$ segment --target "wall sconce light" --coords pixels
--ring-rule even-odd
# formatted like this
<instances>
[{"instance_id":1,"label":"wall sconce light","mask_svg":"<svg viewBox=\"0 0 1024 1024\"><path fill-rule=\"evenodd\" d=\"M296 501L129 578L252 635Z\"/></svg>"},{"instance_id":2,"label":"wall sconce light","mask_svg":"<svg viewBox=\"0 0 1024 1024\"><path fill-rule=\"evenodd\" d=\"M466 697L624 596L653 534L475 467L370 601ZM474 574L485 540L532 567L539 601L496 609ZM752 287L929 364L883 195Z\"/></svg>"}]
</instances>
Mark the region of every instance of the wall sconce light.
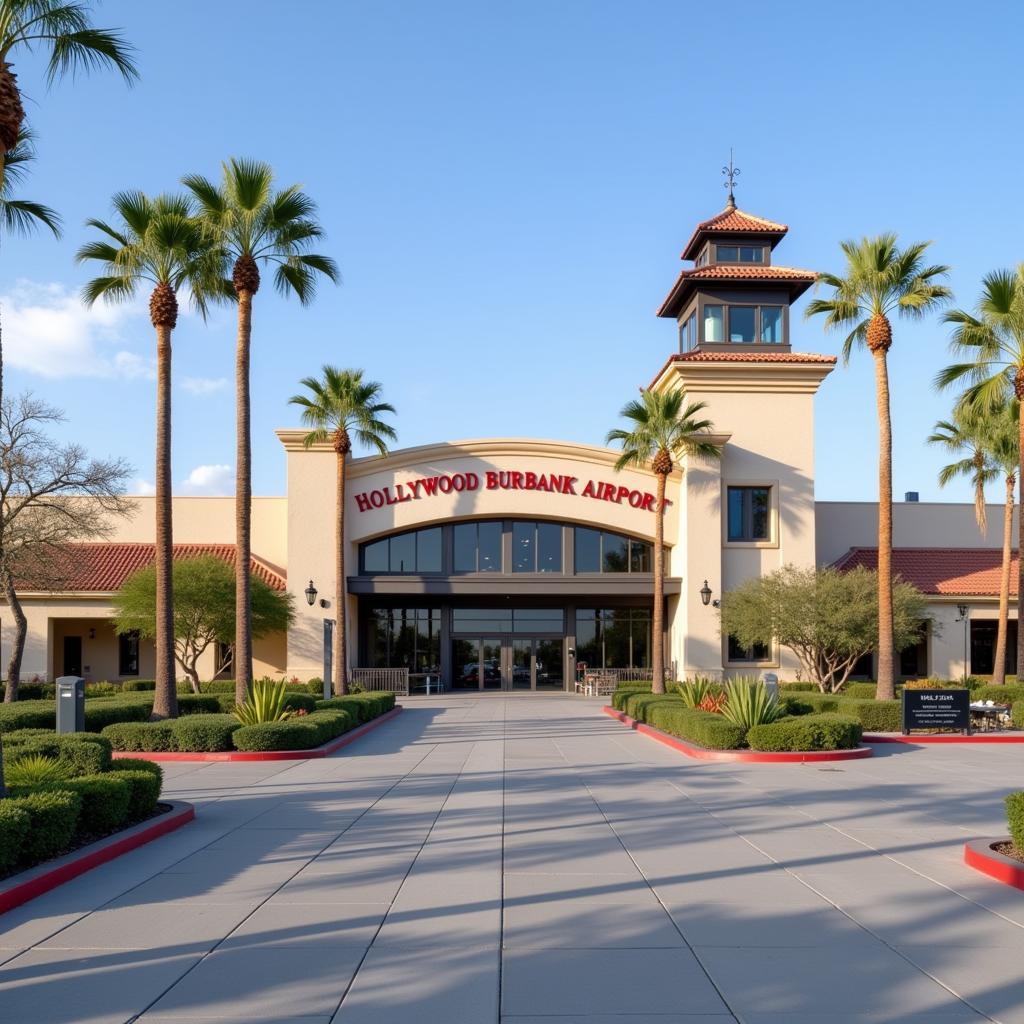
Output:
<instances>
[{"instance_id":1,"label":"wall sconce light","mask_svg":"<svg viewBox=\"0 0 1024 1024\"><path fill-rule=\"evenodd\" d=\"M89 627L89 639L91 640L95 639L96 632L94 627Z\"/></svg>"},{"instance_id":2,"label":"wall sconce light","mask_svg":"<svg viewBox=\"0 0 1024 1024\"><path fill-rule=\"evenodd\" d=\"M313 606L316 600L318 591L317 590L312 579L310 579L309 584L305 590L306 599L309 606Z\"/></svg>"},{"instance_id":3,"label":"wall sconce light","mask_svg":"<svg viewBox=\"0 0 1024 1024\"><path fill-rule=\"evenodd\" d=\"M704 583L699 592L703 605L708 606L711 600L712 592L707 579L705 579Z\"/></svg>"},{"instance_id":4,"label":"wall sconce light","mask_svg":"<svg viewBox=\"0 0 1024 1024\"><path fill-rule=\"evenodd\" d=\"M962 621L966 619L968 611L968 606L965 604L958 604L957 608L959 615L959 621Z\"/></svg>"}]
</instances>

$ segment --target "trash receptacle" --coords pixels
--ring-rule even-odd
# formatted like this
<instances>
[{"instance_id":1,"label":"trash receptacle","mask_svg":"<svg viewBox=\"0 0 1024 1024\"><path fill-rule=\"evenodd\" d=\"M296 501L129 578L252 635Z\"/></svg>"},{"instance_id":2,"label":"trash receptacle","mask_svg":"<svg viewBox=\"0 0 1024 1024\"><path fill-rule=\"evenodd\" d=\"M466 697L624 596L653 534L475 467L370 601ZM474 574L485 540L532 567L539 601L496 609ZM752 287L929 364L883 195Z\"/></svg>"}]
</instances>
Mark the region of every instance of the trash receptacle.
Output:
<instances>
[{"instance_id":1,"label":"trash receptacle","mask_svg":"<svg viewBox=\"0 0 1024 1024\"><path fill-rule=\"evenodd\" d=\"M778 677L775 673L769 672L764 674L763 681L769 694L779 697L779 682Z\"/></svg>"},{"instance_id":2,"label":"trash receptacle","mask_svg":"<svg viewBox=\"0 0 1024 1024\"><path fill-rule=\"evenodd\" d=\"M77 676L63 676L56 679L56 733L72 733L84 731L85 689L85 679Z\"/></svg>"}]
</instances>

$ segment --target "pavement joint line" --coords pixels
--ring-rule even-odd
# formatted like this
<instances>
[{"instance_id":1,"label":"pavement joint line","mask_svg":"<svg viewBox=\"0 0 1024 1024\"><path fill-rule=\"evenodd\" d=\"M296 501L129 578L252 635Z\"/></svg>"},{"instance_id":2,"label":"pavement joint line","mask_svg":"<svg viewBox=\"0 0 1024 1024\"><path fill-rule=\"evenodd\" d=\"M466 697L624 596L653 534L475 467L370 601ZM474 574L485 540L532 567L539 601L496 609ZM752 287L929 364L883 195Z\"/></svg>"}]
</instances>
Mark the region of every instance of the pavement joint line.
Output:
<instances>
[{"instance_id":1,"label":"pavement joint line","mask_svg":"<svg viewBox=\"0 0 1024 1024\"><path fill-rule=\"evenodd\" d=\"M360 973L364 963L380 932L391 913L404 885L423 851L461 776L466 764L476 747L476 742L469 744L469 749L459 768L458 772L453 774L453 780L432 822L403 878L387 911L374 932L340 997L330 1018L332 1024L342 1008L347 997Z\"/></svg>"},{"instance_id":2,"label":"pavement joint line","mask_svg":"<svg viewBox=\"0 0 1024 1024\"><path fill-rule=\"evenodd\" d=\"M814 893L858 928L865 932L914 969L937 984L973 1011L977 1013L985 1020L998 1024L998 1019L987 1014L967 998L963 996L949 985L926 970L868 926L856 918L809 882L778 860L771 854L711 811L704 804L680 790L681 794L687 799L694 802L723 827L784 871L799 883ZM941 886L952 892L954 891L930 878L915 872L925 879ZM750 784L741 779L731 780L741 786ZM782 801L773 798L773 802L784 806L788 806ZM820 819L812 819L822 824L829 825ZM842 835L841 830L835 829ZM676 785L670 781L670 785Z\"/></svg>"},{"instance_id":3,"label":"pavement joint line","mask_svg":"<svg viewBox=\"0 0 1024 1024\"><path fill-rule=\"evenodd\" d=\"M582 788L586 791L601 816L668 919L672 927L679 936L684 946L691 954L709 983L717 994L733 1019L737 1022L741 1020L739 1012L733 1005L711 975L703 960L691 944L661 898L657 890L651 883L643 869L637 861L612 822L584 776L580 775L579 768L574 767ZM562 753L560 746L556 739L555 746Z\"/></svg>"}]
</instances>

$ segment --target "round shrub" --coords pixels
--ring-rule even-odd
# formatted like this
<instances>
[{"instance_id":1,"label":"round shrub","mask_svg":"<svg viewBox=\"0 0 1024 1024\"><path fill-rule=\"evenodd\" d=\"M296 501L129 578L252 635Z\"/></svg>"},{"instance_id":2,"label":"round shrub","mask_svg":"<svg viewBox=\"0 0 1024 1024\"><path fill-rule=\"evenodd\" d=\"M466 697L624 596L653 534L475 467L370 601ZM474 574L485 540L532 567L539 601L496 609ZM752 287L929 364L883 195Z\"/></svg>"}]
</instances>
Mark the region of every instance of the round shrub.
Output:
<instances>
[{"instance_id":1,"label":"round shrub","mask_svg":"<svg viewBox=\"0 0 1024 1024\"><path fill-rule=\"evenodd\" d=\"M172 722L167 721L159 722L140 722L118 723L105 727L101 735L110 741L116 751L135 751L158 752L173 750Z\"/></svg>"},{"instance_id":2,"label":"round shrub","mask_svg":"<svg viewBox=\"0 0 1024 1024\"><path fill-rule=\"evenodd\" d=\"M74 835L82 801L78 793L57 789L50 791L39 791L9 798L6 802L25 812L30 820L29 828L23 840L21 850L21 864L32 865L51 858L63 852L69 845Z\"/></svg>"},{"instance_id":3,"label":"round shrub","mask_svg":"<svg viewBox=\"0 0 1024 1024\"><path fill-rule=\"evenodd\" d=\"M828 713L778 719L776 722L753 726L748 730L746 740L751 749L761 751L809 751L851 749L859 744L863 730L861 723L852 716Z\"/></svg>"},{"instance_id":4,"label":"round shrub","mask_svg":"<svg viewBox=\"0 0 1024 1024\"><path fill-rule=\"evenodd\" d=\"M302 710L312 714L317 708L317 702L316 698L306 693L291 691L286 693L283 702L283 706L291 711Z\"/></svg>"},{"instance_id":5,"label":"round shrub","mask_svg":"<svg viewBox=\"0 0 1024 1024\"><path fill-rule=\"evenodd\" d=\"M323 681L321 677L313 677L306 682L306 691L311 695L318 698L322 697L323 691Z\"/></svg>"},{"instance_id":6,"label":"round shrub","mask_svg":"<svg viewBox=\"0 0 1024 1024\"><path fill-rule=\"evenodd\" d=\"M267 723L241 727L233 733L232 739L235 749L243 751L260 751L310 749L320 744L320 730L316 724L307 720L312 717L308 715L306 719L286 720L281 722Z\"/></svg>"},{"instance_id":7,"label":"round shrub","mask_svg":"<svg viewBox=\"0 0 1024 1024\"><path fill-rule=\"evenodd\" d=\"M177 719L170 723L173 749L180 751L195 752L232 750L231 738L232 733L240 727L240 723L233 716L221 714L197 714Z\"/></svg>"},{"instance_id":8,"label":"round shrub","mask_svg":"<svg viewBox=\"0 0 1024 1024\"><path fill-rule=\"evenodd\" d=\"M126 822L137 822L149 816L155 811L161 790L162 776L159 772L159 766L151 762L139 760L125 760L116 763L107 775L123 780L130 788L127 810ZM158 769L158 774L148 770L143 766L148 766Z\"/></svg>"},{"instance_id":9,"label":"round shrub","mask_svg":"<svg viewBox=\"0 0 1024 1024\"><path fill-rule=\"evenodd\" d=\"M12 869L20 857L24 842L31 826L31 816L11 799L0 800L0 876Z\"/></svg>"}]
</instances>

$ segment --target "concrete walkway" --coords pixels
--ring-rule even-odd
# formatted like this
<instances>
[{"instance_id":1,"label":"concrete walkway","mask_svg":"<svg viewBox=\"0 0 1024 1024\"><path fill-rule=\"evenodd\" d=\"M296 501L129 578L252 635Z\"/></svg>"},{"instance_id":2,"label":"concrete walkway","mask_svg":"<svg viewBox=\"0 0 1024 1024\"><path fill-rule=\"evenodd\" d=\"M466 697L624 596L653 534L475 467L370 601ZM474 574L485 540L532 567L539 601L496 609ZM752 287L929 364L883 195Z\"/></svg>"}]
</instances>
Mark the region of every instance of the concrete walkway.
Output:
<instances>
[{"instance_id":1,"label":"concrete walkway","mask_svg":"<svg viewBox=\"0 0 1024 1024\"><path fill-rule=\"evenodd\" d=\"M962 866L963 840L1004 831L1001 795L1024 784L1022 750L1010 747L876 748L878 757L829 767L710 765L686 759L602 716L597 702L569 697L490 696L410 699L405 714L332 759L300 763L168 765L168 793L197 803L197 822L0 918L0 1022L289 1022L293 1024L718 1024L958 1024L970 1021L1024 1022L1024 896Z\"/></svg>"}]
</instances>

